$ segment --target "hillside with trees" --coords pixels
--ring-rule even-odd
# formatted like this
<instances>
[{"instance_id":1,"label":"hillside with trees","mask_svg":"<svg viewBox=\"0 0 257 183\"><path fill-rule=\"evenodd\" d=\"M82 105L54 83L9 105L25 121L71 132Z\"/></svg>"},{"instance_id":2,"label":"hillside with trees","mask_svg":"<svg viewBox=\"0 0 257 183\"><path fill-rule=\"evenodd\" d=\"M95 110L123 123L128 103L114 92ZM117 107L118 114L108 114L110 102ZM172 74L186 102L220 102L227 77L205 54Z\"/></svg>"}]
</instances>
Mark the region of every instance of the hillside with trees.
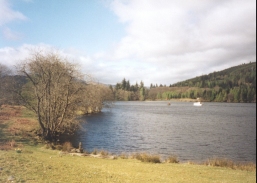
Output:
<instances>
[{"instance_id":1,"label":"hillside with trees","mask_svg":"<svg viewBox=\"0 0 257 183\"><path fill-rule=\"evenodd\" d=\"M121 83L117 83L114 89L112 88L113 92L115 96L116 100L160 100L181 99L186 98L195 99L199 98L203 101L218 102L256 102L256 62L252 62L240 65L233 67L220 71L211 73L207 75L203 75L167 86L161 84L159 85L150 84L150 89L144 87L142 80L140 84L130 85L129 80L123 79Z\"/></svg>"}]
</instances>

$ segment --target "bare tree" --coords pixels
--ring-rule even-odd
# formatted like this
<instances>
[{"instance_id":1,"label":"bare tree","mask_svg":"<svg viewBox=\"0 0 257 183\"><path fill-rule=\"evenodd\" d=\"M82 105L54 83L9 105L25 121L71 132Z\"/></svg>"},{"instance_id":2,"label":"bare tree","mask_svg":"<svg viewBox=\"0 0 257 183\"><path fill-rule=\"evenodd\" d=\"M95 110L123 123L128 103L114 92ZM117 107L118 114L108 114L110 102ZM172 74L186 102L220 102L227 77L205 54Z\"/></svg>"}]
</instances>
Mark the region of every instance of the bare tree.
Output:
<instances>
[{"instance_id":1,"label":"bare tree","mask_svg":"<svg viewBox=\"0 0 257 183\"><path fill-rule=\"evenodd\" d=\"M101 84L95 83L91 83L86 86L86 92L83 93L83 101L81 104L80 109L84 114L89 113L99 112L104 107L110 107L114 100L114 98L113 94L111 90L108 86Z\"/></svg>"},{"instance_id":2,"label":"bare tree","mask_svg":"<svg viewBox=\"0 0 257 183\"><path fill-rule=\"evenodd\" d=\"M76 117L77 117L76 113L82 101L86 86L83 82L83 76L77 69L76 65L73 64L62 58L58 54L50 53L44 54L36 52L25 62L19 66L19 72L27 77L28 83L23 86L20 96L25 106L33 111L37 114L39 124L41 128L41 133L44 140L55 141L59 135L71 135L77 129L79 122Z\"/></svg>"}]
</instances>

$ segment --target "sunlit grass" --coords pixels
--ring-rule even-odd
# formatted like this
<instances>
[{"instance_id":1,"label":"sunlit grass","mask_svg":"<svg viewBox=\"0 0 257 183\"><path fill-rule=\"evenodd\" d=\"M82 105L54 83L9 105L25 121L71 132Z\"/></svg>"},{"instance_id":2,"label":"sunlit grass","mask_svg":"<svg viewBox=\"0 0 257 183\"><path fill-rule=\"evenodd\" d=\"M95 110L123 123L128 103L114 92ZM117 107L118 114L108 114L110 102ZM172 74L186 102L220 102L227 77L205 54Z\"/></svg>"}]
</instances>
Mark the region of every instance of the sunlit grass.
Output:
<instances>
[{"instance_id":1,"label":"sunlit grass","mask_svg":"<svg viewBox=\"0 0 257 183\"><path fill-rule=\"evenodd\" d=\"M7 178L10 176L14 176L16 182L34 182L38 183L53 182L97 182L131 182L135 183L148 182L204 182L251 182L255 182L256 178L256 172L252 171L246 171L230 169L222 167L216 167L199 165L181 164L157 163L157 164L141 162L135 159L120 159L115 160L99 158L95 158L88 156L78 157L80 156L71 156L67 154L60 156L59 151L46 149L40 146L24 146L21 153L18 153L14 150L4 151L0 151L0 166L2 169L0 172L0 182L7 182Z\"/></svg>"}]
</instances>

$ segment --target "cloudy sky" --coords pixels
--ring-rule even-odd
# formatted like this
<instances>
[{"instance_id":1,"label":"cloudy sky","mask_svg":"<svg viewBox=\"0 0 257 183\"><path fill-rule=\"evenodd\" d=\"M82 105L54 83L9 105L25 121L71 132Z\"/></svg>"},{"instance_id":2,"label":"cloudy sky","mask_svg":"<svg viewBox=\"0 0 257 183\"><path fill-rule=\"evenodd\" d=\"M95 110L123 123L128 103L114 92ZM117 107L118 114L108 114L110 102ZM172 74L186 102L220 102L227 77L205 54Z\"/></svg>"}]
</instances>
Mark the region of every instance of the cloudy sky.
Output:
<instances>
[{"instance_id":1,"label":"cloudy sky","mask_svg":"<svg viewBox=\"0 0 257 183\"><path fill-rule=\"evenodd\" d=\"M93 75L98 81L107 84L115 84L125 78L133 84L142 80L148 87L150 83L168 85L194 77L225 69L229 67L256 60L256 0L250 0L132 0L29 0L0 0L0 63L11 67L29 57L34 50L58 50L58 53L72 61L78 63L82 72Z\"/></svg>"}]
</instances>

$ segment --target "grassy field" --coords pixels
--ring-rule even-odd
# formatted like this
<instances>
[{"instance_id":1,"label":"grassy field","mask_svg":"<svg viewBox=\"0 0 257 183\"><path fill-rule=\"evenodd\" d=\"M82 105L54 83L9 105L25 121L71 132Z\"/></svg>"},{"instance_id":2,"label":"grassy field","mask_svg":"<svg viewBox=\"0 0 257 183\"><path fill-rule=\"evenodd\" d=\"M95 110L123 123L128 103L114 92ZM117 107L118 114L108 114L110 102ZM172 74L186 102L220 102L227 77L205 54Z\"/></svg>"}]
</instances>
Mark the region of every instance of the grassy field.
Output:
<instances>
[{"instance_id":1,"label":"grassy field","mask_svg":"<svg viewBox=\"0 0 257 183\"><path fill-rule=\"evenodd\" d=\"M181 182L222 183L233 183L256 182L256 168L243 170L224 167L209 166L185 163L150 163L142 162L136 159L122 159L121 157L109 158L99 158L99 156L79 156L66 153L61 153L57 150L46 149L44 144L40 144L36 145L35 140L32 140L30 133L33 133L32 127L37 127L36 121L32 114L23 107L11 107L5 106L0 112L0 138L1 142L0 149L0 183L11 182L7 179L13 179L13 182L36 183L57 183L61 182L74 183L83 183L120 182L124 183L129 182L133 183L152 182L173 182L177 183ZM17 153L17 149L21 149L21 153Z\"/></svg>"}]
</instances>

